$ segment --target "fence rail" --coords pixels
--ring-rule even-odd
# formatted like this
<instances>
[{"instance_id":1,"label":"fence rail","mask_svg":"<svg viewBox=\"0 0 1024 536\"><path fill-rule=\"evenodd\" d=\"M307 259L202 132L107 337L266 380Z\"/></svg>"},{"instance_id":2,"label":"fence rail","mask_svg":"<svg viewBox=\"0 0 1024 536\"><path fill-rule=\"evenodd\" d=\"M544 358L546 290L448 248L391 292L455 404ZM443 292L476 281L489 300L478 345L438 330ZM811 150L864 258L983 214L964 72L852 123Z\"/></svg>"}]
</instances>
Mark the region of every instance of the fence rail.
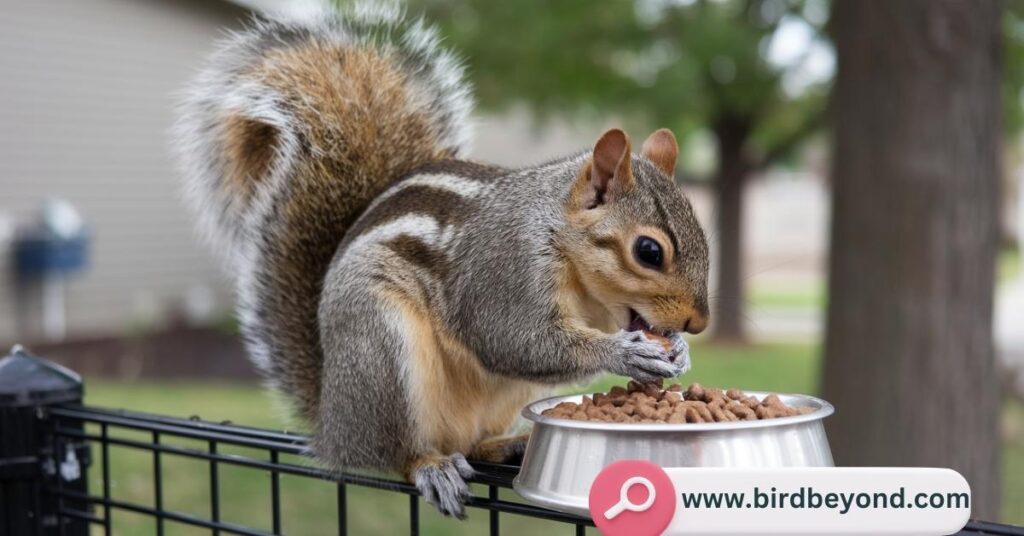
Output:
<instances>
[{"instance_id":1,"label":"fence rail","mask_svg":"<svg viewBox=\"0 0 1024 536\"><path fill-rule=\"evenodd\" d=\"M11 366L10 357L0 360L0 536L116 534L114 516L122 512L151 519L157 535L163 536L171 524L208 530L210 534L271 535L290 533L282 508L282 476L325 482L332 488L338 535L348 534L351 511L349 496L351 488L369 488L398 494L407 500L408 534L418 535L421 529L420 498L415 486L384 476L366 473L334 473L313 466L306 454L308 442L302 435L192 419L186 419L81 405L81 380L72 372L23 354L26 360ZM467 506L488 512L487 533L496 536L502 532L502 514L514 514L563 524L564 534L584 535L593 524L591 520L523 503L510 489L518 466L476 463L475 492ZM222 474L226 467L267 475L267 504L246 504L247 511L269 510L268 523L241 523L223 516L225 503ZM148 457L152 475L144 483L149 492L135 496L113 493L115 455L129 452ZM168 491L177 492L169 465L182 459L205 465L199 473L191 472L183 483L193 490L203 488L209 499L204 513L176 509L167 501ZM1024 536L1024 528L971 520L960 535ZM11 369L20 374L34 366L33 375L44 371L43 391L30 390L11 395L4 386L24 384L26 378L12 377ZM560 533L544 529L543 534Z\"/></svg>"}]
</instances>

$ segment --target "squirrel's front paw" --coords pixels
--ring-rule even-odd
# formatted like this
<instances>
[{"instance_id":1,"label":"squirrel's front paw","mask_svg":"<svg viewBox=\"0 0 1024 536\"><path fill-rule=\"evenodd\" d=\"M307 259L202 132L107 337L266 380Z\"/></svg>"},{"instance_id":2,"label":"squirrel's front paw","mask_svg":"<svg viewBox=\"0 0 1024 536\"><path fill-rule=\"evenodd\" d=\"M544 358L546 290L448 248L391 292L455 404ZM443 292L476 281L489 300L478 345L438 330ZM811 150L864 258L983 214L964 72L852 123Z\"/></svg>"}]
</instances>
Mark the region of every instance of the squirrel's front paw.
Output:
<instances>
[{"instance_id":1,"label":"squirrel's front paw","mask_svg":"<svg viewBox=\"0 0 1024 536\"><path fill-rule=\"evenodd\" d=\"M660 342L647 338L642 331L630 331L621 330L614 336L618 350L617 355L612 356L607 368L611 372L632 378L643 383L653 382L663 378L674 378L689 369L688 346L675 335L671 338L672 346L667 352Z\"/></svg>"},{"instance_id":2,"label":"squirrel's front paw","mask_svg":"<svg viewBox=\"0 0 1024 536\"><path fill-rule=\"evenodd\" d=\"M453 516L459 519L465 519L464 505L467 499L472 496L465 480L473 476L474 471L463 455L457 453L450 456L437 457L422 464L414 473L414 484L427 502L436 507L444 516Z\"/></svg>"}]
</instances>

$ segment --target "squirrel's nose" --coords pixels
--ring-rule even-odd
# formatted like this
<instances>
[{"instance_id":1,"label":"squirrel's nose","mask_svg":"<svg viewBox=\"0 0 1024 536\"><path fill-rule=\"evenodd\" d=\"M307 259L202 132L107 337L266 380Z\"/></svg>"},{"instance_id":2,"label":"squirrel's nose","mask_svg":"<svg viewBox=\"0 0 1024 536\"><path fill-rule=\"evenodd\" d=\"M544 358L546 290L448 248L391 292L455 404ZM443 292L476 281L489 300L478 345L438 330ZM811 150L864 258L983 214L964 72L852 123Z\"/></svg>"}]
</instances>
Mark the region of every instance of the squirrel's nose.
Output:
<instances>
[{"instance_id":1,"label":"squirrel's nose","mask_svg":"<svg viewBox=\"0 0 1024 536\"><path fill-rule=\"evenodd\" d=\"M698 334L706 329L708 322L708 315L694 311L690 313L688 317L684 319L683 327L683 331L693 334Z\"/></svg>"}]
</instances>

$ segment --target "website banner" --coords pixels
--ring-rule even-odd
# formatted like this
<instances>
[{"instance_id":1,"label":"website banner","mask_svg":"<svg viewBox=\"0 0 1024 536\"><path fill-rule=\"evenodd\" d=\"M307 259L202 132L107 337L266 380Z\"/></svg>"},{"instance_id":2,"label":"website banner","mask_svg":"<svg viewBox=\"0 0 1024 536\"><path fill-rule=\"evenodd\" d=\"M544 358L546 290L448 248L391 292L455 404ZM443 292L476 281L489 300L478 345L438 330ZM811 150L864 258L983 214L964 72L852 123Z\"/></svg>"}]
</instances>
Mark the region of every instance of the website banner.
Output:
<instances>
[{"instance_id":1,"label":"website banner","mask_svg":"<svg viewBox=\"0 0 1024 536\"><path fill-rule=\"evenodd\" d=\"M970 512L970 487L962 475L950 469L934 468L797 468L775 469L661 468L648 462L626 461L610 465L595 481L590 493L590 510L599 529L608 536L623 534L711 535L736 534L895 534L940 535L955 533L967 523Z\"/></svg>"}]
</instances>

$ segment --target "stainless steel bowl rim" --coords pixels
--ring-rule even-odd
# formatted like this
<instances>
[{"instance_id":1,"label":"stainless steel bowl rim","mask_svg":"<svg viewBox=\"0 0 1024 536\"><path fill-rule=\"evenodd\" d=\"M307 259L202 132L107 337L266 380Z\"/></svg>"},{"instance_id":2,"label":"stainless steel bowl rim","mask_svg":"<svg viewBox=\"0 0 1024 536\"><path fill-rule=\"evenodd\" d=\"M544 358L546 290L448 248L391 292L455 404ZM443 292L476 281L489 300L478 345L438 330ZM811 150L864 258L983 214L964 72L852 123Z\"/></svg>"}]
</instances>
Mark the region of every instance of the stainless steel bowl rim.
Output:
<instances>
[{"instance_id":1,"label":"stainless steel bowl rim","mask_svg":"<svg viewBox=\"0 0 1024 536\"><path fill-rule=\"evenodd\" d=\"M723 431L730 430L776 427L824 419L834 413L834 407L824 399L802 394L776 393L781 398L792 398L817 406L814 412L795 416L745 421L738 421L707 423L682 423L678 424L660 423L613 423L597 421L581 421L543 416L534 408L538 406L551 407L560 402L582 397L584 395L561 395L538 400L524 407L520 415L532 422L566 428L614 431L672 432ZM746 394L762 398L772 393L757 391L745 391Z\"/></svg>"}]
</instances>

